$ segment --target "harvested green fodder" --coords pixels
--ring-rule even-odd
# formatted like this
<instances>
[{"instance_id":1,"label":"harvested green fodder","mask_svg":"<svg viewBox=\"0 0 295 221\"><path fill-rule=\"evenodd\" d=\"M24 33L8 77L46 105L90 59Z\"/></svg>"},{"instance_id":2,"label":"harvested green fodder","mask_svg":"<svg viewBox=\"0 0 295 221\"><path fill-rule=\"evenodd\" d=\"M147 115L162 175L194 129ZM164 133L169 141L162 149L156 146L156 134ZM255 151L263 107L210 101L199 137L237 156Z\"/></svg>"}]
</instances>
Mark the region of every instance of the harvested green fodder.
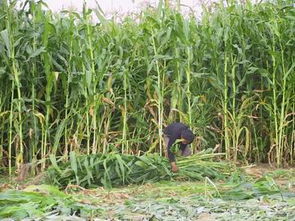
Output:
<instances>
[{"instance_id":1,"label":"harvested green fodder","mask_svg":"<svg viewBox=\"0 0 295 221\"><path fill-rule=\"evenodd\" d=\"M51 156L52 165L48 170L48 181L53 184L57 185L64 188L69 184L74 184L83 187L92 187L103 186L108 187L132 184L141 184L149 182L154 182L162 180L171 180L175 179L182 180L201 180L206 177L213 179L224 179L230 175L236 168L228 163L213 161L219 154L202 152L186 158L180 158L177 162L181 172L175 174L171 172L169 163L167 159L156 154L139 156L118 154L118 153L87 155L76 156L75 152L71 152L69 162L64 162L61 161L57 162L55 157Z\"/></svg>"},{"instance_id":2,"label":"harvested green fodder","mask_svg":"<svg viewBox=\"0 0 295 221\"><path fill-rule=\"evenodd\" d=\"M0 219L8 218L12 218L16 220L21 220L28 217L32 218L49 216L54 214L71 216L72 215L88 216L90 212L94 213L94 209L78 203L70 196L60 191L55 187L47 185L41 185L39 186L30 186L23 190L10 190L0 193Z\"/></svg>"}]
</instances>

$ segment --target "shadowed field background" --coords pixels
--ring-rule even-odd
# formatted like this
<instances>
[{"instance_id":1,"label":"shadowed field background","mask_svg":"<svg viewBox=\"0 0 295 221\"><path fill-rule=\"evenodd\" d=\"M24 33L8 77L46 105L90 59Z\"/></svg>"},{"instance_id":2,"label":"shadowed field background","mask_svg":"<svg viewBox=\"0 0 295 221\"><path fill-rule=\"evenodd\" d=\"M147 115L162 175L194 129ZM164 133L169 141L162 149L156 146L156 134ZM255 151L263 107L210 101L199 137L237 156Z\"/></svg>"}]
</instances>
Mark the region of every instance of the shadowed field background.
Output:
<instances>
[{"instance_id":1,"label":"shadowed field background","mask_svg":"<svg viewBox=\"0 0 295 221\"><path fill-rule=\"evenodd\" d=\"M24 163L34 163L38 161L45 167L50 154L68 156L70 151L88 153L105 153L115 150L124 153L158 152L163 153L162 131L164 126L175 121L181 121L189 125L198 136L192 146L195 152L205 149L216 147L216 151L226 153L226 159L236 162L268 162L280 166L294 164L295 126L295 94L294 53L295 9L291 0L266 2L258 4L253 4L249 2L229 1L204 8L201 19L183 15L176 10L160 3L157 8L150 8L137 15L127 16L122 22L104 19L102 11L84 8L82 14L69 11L58 14L42 10L42 2L27 1L26 7L16 10L15 1L8 4L5 0L0 3L0 166L9 169L10 174L14 166L18 167ZM92 23L92 16L97 16L101 23Z\"/></svg>"}]
</instances>

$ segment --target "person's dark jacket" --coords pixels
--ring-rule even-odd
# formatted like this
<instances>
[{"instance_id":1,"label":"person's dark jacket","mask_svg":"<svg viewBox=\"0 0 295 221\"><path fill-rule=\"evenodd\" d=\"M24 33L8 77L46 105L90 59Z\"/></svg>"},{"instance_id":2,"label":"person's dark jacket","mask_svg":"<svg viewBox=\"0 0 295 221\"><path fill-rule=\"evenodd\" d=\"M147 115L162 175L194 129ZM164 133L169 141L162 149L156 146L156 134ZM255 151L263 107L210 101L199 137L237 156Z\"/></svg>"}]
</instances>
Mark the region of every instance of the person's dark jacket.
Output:
<instances>
[{"instance_id":1,"label":"person's dark jacket","mask_svg":"<svg viewBox=\"0 0 295 221\"><path fill-rule=\"evenodd\" d=\"M168 157L170 162L175 162L175 156L171 150L171 148L177 139L181 139L181 135L184 130L189 130L188 126L182 123L172 123L165 128L163 132L169 139L168 146L167 144L167 149ZM183 151L187 146L187 144L180 143L180 149Z\"/></svg>"}]
</instances>

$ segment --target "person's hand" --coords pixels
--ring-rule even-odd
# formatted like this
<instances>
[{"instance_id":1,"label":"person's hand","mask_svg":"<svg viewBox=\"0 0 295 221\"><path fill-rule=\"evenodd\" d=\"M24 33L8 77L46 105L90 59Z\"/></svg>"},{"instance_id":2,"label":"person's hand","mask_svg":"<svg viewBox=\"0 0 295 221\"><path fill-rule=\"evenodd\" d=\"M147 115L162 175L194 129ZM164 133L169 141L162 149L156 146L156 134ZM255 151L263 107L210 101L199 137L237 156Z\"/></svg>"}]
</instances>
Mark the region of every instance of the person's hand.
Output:
<instances>
[{"instance_id":1,"label":"person's hand","mask_svg":"<svg viewBox=\"0 0 295 221\"><path fill-rule=\"evenodd\" d=\"M175 173L179 171L179 170L175 162L172 162L171 164L171 168L172 172L174 172Z\"/></svg>"}]
</instances>

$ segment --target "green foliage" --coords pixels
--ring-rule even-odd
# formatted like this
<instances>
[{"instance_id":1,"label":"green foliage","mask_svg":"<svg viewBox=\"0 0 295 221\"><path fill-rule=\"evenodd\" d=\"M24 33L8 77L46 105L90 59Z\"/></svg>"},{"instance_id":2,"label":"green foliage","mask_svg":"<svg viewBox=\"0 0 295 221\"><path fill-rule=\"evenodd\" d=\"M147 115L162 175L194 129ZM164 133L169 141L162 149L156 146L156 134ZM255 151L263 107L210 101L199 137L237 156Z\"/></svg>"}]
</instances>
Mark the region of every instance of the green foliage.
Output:
<instances>
[{"instance_id":1,"label":"green foliage","mask_svg":"<svg viewBox=\"0 0 295 221\"><path fill-rule=\"evenodd\" d=\"M74 152L70 152L71 157L69 162L60 162L49 168L47 172L48 176L48 181L52 184L58 185L63 188L70 184L75 184L84 187L90 187L103 186L108 187L131 184L141 184L149 182L154 182L164 180L202 180L206 177L214 179L224 179L229 176L235 169L233 166L227 163L219 162L214 162L213 159L220 154L212 154L200 153L184 159L180 158L177 163L178 163L180 169L179 173L175 174L171 172L170 165L167 159L156 154L139 156L125 155L116 153L89 155L76 156Z\"/></svg>"},{"instance_id":2,"label":"green foliage","mask_svg":"<svg viewBox=\"0 0 295 221\"><path fill-rule=\"evenodd\" d=\"M263 195L271 195L276 193L280 193L280 189L274 181L274 180L268 177L264 177L260 179L254 182L255 183L246 182L239 184L231 189L222 193L221 196L223 199L230 200L239 200L250 199L262 196Z\"/></svg>"},{"instance_id":3,"label":"green foliage","mask_svg":"<svg viewBox=\"0 0 295 221\"><path fill-rule=\"evenodd\" d=\"M80 205L74 201L72 197L61 192L55 187L46 185L42 185L38 186L30 186L23 190L9 190L5 192L0 193L0 219L11 218L17 220L21 220L28 217L31 218L38 218L54 214L67 215L69 216L78 212L81 216L90 215L90 208L87 208L87 206Z\"/></svg>"}]
</instances>

